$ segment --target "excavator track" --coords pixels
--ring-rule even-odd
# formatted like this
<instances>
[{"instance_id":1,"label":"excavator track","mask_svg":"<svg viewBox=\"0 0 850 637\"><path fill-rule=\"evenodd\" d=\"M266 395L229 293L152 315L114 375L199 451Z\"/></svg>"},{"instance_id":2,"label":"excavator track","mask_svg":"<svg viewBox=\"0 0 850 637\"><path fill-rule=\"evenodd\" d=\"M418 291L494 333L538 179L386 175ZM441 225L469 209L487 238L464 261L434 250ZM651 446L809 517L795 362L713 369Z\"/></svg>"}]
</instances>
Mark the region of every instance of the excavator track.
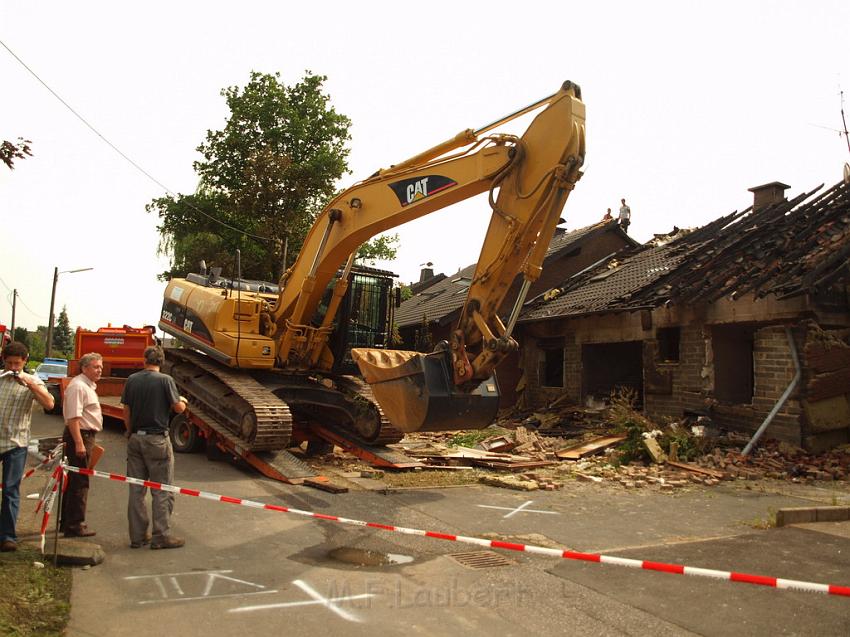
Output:
<instances>
[{"instance_id":1,"label":"excavator track","mask_svg":"<svg viewBox=\"0 0 850 637\"><path fill-rule=\"evenodd\" d=\"M295 421L309 431L311 421L330 428L357 444L379 446L399 442L405 434L392 425L375 399L370 386L358 377L345 375L331 375L321 376L262 370L252 372L252 377L290 407Z\"/></svg>"},{"instance_id":2,"label":"excavator track","mask_svg":"<svg viewBox=\"0 0 850 637\"><path fill-rule=\"evenodd\" d=\"M270 451L284 449L289 446L292 432L292 417L288 405L249 375L224 367L202 354L188 350L168 349L166 355L166 371L171 374L180 389L190 396L190 405L197 401L206 413L213 415L218 422L236 435L249 451Z\"/></svg>"},{"instance_id":3,"label":"excavator track","mask_svg":"<svg viewBox=\"0 0 850 637\"><path fill-rule=\"evenodd\" d=\"M374 397L371 386L361 379L354 376L344 376L340 378L344 383L347 392L355 395L371 403L377 411L380 417L380 429L376 438L367 441L360 436L355 432L350 432L355 435L357 439L367 444L374 446L379 446L397 443L401 441L405 434L399 429L393 426Z\"/></svg>"}]
</instances>

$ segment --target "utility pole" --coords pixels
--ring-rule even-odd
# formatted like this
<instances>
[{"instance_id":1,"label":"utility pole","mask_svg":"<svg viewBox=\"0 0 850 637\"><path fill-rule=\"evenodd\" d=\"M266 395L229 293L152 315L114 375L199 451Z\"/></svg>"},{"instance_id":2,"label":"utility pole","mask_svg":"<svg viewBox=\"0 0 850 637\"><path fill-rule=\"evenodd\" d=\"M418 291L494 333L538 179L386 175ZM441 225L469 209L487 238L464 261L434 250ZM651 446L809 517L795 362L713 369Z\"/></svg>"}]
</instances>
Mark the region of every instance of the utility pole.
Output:
<instances>
[{"instance_id":1,"label":"utility pole","mask_svg":"<svg viewBox=\"0 0 850 637\"><path fill-rule=\"evenodd\" d=\"M16 302L17 290L13 288L13 293L11 321L11 334L13 341L14 339L15 330Z\"/></svg>"},{"instance_id":2,"label":"utility pole","mask_svg":"<svg viewBox=\"0 0 850 637\"><path fill-rule=\"evenodd\" d=\"M55 267L52 288L50 307L46 340L45 357L52 357L52 341L54 321L54 306L56 289L58 278L58 267Z\"/></svg>"},{"instance_id":3,"label":"utility pole","mask_svg":"<svg viewBox=\"0 0 850 637\"><path fill-rule=\"evenodd\" d=\"M59 272L57 267L55 267L52 288L50 307L49 320L47 331L45 357L52 357L52 345L54 322L54 311L55 297L58 278L58 274L63 273L74 273L92 270L94 268L83 268L63 271Z\"/></svg>"}]
</instances>

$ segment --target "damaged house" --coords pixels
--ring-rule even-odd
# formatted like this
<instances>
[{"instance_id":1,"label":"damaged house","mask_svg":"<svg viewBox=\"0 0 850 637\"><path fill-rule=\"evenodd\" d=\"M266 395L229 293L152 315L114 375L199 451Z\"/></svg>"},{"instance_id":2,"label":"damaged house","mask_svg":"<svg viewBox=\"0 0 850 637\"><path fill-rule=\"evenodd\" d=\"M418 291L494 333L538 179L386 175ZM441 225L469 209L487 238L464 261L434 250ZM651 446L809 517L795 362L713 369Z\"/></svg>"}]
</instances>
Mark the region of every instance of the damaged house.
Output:
<instances>
[{"instance_id":1,"label":"damaged house","mask_svg":"<svg viewBox=\"0 0 850 637\"><path fill-rule=\"evenodd\" d=\"M577 403L607 398L614 391L630 387L647 416L659 420L706 414L720 427L752 435L758 430L815 452L849 442L850 436L850 307L848 300L850 241L850 184L842 182L822 192L820 188L787 201L783 196L787 186L776 182L755 188L753 207L735 212L693 231L677 231L604 260L529 302L520 318L518 332L526 381L522 402L538 408L565 396Z\"/></svg>"},{"instance_id":2,"label":"damaged house","mask_svg":"<svg viewBox=\"0 0 850 637\"><path fill-rule=\"evenodd\" d=\"M442 274L434 275L429 263L429 268L423 269L420 281L411 285L413 296L402 303L395 311L395 322L401 337L401 349L430 352L439 341L448 339L451 330L459 318L476 267L474 263L449 276ZM614 221L599 223L569 232L558 228L551 242L543 263L541 276L530 288L529 298L539 294L594 263L627 247L637 247L637 243L624 232ZM515 354L504 361L497 370L503 401L511 405L515 400L514 389L519 378L518 368L519 356ZM501 308L503 315L508 315L520 289L519 276L506 296Z\"/></svg>"}]
</instances>

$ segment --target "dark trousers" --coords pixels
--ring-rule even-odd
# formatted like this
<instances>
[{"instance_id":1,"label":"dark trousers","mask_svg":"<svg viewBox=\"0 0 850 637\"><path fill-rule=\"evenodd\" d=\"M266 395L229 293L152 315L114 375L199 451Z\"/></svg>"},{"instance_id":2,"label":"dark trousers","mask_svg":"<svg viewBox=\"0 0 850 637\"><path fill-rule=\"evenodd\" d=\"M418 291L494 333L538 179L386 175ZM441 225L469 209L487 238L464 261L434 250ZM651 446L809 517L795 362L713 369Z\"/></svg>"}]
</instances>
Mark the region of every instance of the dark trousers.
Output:
<instances>
[{"instance_id":1,"label":"dark trousers","mask_svg":"<svg viewBox=\"0 0 850 637\"><path fill-rule=\"evenodd\" d=\"M68 486L63 495L60 525L61 531L76 530L85 523L86 508L89 485L89 476L82 475L72 472L68 472ZM84 430L80 431L86 450L86 457L81 457L76 454L76 445L67 426L63 434L63 441L65 445L65 454L69 465L86 469L90 460L97 432Z\"/></svg>"},{"instance_id":2,"label":"dark trousers","mask_svg":"<svg viewBox=\"0 0 850 637\"><path fill-rule=\"evenodd\" d=\"M16 530L16 524L20 501L19 488L26 464L27 458L27 447L17 447L0 454L0 461L2 461L2 480L3 484L2 497L2 504L0 504L0 541L17 541Z\"/></svg>"}]
</instances>

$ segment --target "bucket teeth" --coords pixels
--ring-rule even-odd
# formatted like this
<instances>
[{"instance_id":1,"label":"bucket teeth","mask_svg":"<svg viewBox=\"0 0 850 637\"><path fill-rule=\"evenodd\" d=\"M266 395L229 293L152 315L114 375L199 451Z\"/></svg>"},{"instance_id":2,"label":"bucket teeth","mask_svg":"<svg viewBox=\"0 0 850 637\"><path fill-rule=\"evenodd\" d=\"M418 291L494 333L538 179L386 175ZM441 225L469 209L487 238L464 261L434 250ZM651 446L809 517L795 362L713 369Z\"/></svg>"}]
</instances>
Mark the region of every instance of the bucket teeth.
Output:
<instances>
[{"instance_id":1,"label":"bucket teeth","mask_svg":"<svg viewBox=\"0 0 850 637\"><path fill-rule=\"evenodd\" d=\"M366 381L371 384L393 379L398 377L399 368L407 363L412 359L421 355L420 353L411 351L356 348L351 351L353 357Z\"/></svg>"}]
</instances>

